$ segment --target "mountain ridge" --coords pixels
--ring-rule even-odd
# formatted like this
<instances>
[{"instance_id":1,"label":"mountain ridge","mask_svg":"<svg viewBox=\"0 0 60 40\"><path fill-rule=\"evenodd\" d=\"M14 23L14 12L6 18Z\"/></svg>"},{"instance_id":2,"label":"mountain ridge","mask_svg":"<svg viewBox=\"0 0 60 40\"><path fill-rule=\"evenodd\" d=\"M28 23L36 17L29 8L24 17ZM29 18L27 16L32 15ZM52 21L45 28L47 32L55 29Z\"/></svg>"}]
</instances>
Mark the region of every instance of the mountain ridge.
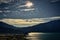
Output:
<instances>
[{"instance_id":1,"label":"mountain ridge","mask_svg":"<svg viewBox=\"0 0 60 40\"><path fill-rule=\"evenodd\" d=\"M20 28L15 27L11 25L1 22L0 23L0 33L6 33L17 34L21 34L21 33L25 34L31 32L46 32L50 33L55 32L53 33L59 32L60 34L60 20L56 20L52 21L45 23L40 24L28 27Z\"/></svg>"}]
</instances>

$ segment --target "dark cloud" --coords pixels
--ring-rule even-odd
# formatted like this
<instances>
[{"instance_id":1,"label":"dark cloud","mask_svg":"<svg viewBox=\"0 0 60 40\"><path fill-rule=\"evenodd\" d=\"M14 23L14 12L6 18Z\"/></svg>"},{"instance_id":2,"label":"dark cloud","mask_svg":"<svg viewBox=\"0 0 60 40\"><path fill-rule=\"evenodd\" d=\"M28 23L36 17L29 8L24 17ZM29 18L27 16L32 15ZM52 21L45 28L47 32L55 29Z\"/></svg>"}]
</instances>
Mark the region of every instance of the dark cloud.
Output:
<instances>
[{"instance_id":1,"label":"dark cloud","mask_svg":"<svg viewBox=\"0 0 60 40\"><path fill-rule=\"evenodd\" d=\"M17 8L18 6L23 5L25 4L23 3L27 1L25 0L20 0L22 1L17 0L20 2L16 3L16 1L8 3L1 3L0 6L0 19L3 18L35 18L48 17L56 16L60 16L60 1L58 0L29 0L34 3L34 7L32 8L36 8L34 10L30 11L19 11L23 9L28 9L25 7ZM53 1L54 1L54 3L50 3ZM12 3L12 4L11 5L11 3Z\"/></svg>"}]
</instances>

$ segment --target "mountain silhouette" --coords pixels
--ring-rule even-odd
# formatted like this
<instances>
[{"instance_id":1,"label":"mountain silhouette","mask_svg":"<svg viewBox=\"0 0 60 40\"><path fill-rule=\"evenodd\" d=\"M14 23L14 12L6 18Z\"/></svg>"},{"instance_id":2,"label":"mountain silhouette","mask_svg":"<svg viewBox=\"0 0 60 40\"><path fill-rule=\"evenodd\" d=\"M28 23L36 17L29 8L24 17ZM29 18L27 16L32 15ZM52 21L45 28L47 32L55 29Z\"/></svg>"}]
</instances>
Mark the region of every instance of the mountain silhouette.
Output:
<instances>
[{"instance_id":1,"label":"mountain silhouette","mask_svg":"<svg viewBox=\"0 0 60 40\"><path fill-rule=\"evenodd\" d=\"M5 33L3 34L7 33L18 34L22 34L20 33L26 34L30 32L49 32L49 33L53 32L57 33L55 32L60 32L60 20L55 20L53 21L52 21L45 23L40 24L33 26L21 28L18 28L11 25L7 24L3 22L0 22L0 33Z\"/></svg>"},{"instance_id":2,"label":"mountain silhouette","mask_svg":"<svg viewBox=\"0 0 60 40\"><path fill-rule=\"evenodd\" d=\"M3 34L8 33L15 34L16 33L17 34L22 32L19 30L17 30L19 29L11 25L7 24L3 22L0 22L0 33L5 33Z\"/></svg>"},{"instance_id":3,"label":"mountain silhouette","mask_svg":"<svg viewBox=\"0 0 60 40\"><path fill-rule=\"evenodd\" d=\"M60 20L56 20L52 21L45 23L40 24L33 26L25 28L24 27L22 31L24 31L24 33L33 32L51 32L49 33L54 32L60 32Z\"/></svg>"}]
</instances>

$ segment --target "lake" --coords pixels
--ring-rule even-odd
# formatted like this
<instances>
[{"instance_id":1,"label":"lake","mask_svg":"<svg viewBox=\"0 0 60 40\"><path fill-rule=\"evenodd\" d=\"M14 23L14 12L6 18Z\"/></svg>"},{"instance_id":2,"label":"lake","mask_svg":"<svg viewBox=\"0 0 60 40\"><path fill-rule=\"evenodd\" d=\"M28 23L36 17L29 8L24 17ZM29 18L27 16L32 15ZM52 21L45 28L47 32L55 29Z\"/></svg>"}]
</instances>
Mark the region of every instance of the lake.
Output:
<instances>
[{"instance_id":1,"label":"lake","mask_svg":"<svg viewBox=\"0 0 60 40\"><path fill-rule=\"evenodd\" d=\"M28 33L27 37L26 38L26 39L31 40L60 40L60 33L44 33L32 32L33 33Z\"/></svg>"}]
</instances>

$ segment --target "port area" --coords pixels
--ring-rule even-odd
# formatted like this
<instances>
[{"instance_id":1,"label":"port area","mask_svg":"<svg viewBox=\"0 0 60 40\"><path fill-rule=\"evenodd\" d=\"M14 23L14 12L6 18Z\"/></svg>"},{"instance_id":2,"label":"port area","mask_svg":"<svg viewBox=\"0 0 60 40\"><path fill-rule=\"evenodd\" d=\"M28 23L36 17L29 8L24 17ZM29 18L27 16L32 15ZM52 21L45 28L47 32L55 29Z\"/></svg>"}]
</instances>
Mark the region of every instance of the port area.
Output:
<instances>
[{"instance_id":1,"label":"port area","mask_svg":"<svg viewBox=\"0 0 60 40\"><path fill-rule=\"evenodd\" d=\"M0 34L0 40L26 40L24 37L26 36L23 34Z\"/></svg>"}]
</instances>

